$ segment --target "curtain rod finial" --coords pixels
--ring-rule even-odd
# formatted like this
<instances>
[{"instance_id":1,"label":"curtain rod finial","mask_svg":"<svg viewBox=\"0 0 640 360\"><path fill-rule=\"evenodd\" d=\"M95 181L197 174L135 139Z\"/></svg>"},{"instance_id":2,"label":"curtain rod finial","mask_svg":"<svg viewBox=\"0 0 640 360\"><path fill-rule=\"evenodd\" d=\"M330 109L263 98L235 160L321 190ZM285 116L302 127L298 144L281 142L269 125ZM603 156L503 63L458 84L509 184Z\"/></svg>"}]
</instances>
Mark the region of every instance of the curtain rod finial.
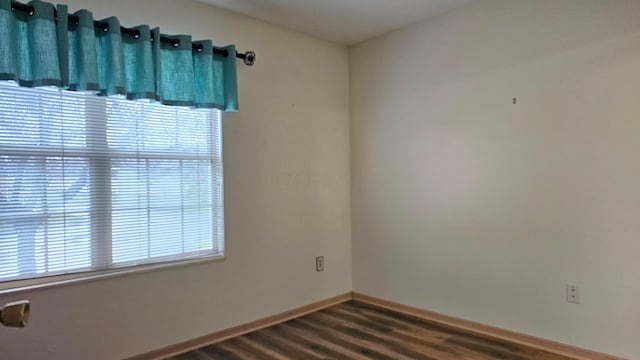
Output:
<instances>
[{"instance_id":1,"label":"curtain rod finial","mask_svg":"<svg viewBox=\"0 0 640 360\"><path fill-rule=\"evenodd\" d=\"M245 65L249 66L253 66L255 64L256 56L255 52L251 51L247 51L244 55L243 61Z\"/></svg>"}]
</instances>

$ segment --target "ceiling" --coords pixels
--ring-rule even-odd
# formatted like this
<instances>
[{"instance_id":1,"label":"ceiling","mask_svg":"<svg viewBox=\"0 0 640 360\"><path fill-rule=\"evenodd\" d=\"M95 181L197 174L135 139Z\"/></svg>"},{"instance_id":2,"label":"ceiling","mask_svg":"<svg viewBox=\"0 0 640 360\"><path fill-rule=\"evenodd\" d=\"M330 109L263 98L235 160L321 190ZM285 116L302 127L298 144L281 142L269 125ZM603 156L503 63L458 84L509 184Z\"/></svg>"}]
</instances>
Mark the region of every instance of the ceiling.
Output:
<instances>
[{"instance_id":1,"label":"ceiling","mask_svg":"<svg viewBox=\"0 0 640 360\"><path fill-rule=\"evenodd\" d=\"M474 0L197 0L255 18L337 43L349 45L368 39L413 23L445 12L468 3Z\"/></svg>"}]
</instances>

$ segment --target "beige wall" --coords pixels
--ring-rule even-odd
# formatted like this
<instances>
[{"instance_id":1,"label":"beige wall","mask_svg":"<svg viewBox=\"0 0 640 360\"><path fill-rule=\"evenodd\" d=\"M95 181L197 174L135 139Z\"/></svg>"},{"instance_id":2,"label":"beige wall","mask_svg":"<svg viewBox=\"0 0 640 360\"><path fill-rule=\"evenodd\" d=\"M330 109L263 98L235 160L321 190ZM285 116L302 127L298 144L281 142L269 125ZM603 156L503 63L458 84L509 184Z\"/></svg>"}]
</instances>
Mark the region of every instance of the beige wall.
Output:
<instances>
[{"instance_id":1,"label":"beige wall","mask_svg":"<svg viewBox=\"0 0 640 360\"><path fill-rule=\"evenodd\" d=\"M144 23L160 26L165 33L185 33L214 40L217 44L235 43L242 50L256 50L259 59L253 68L239 64L240 112L223 116L227 255L225 260L13 296L0 296L0 303L27 297L32 303L32 320L27 328L18 330L0 327L0 359L27 360L45 359L84 360L117 359L148 351L314 302L351 290L350 218L349 214L348 53L346 48L311 38L248 18L189 1L65 0L73 10L84 8L92 9L98 18L116 14L126 26ZM325 255L326 267L324 272L315 273L315 255Z\"/></svg>"},{"instance_id":2,"label":"beige wall","mask_svg":"<svg viewBox=\"0 0 640 360\"><path fill-rule=\"evenodd\" d=\"M480 0L458 10L353 47L350 54L351 105L352 241L355 291L509 329L632 358L640 358L640 261L640 17L640 0ZM580 286L581 305L565 303L565 284L571 282Z\"/></svg>"}]
</instances>

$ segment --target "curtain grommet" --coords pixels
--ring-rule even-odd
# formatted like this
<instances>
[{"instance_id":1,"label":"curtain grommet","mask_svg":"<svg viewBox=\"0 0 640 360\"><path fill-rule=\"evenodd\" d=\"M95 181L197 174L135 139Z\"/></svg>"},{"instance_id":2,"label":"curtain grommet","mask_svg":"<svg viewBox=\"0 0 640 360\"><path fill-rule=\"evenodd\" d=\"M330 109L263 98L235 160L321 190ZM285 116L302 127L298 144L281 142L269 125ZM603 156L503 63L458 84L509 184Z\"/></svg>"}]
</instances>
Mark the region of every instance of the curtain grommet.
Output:
<instances>
[{"instance_id":1,"label":"curtain grommet","mask_svg":"<svg viewBox=\"0 0 640 360\"><path fill-rule=\"evenodd\" d=\"M179 41L175 41L173 44L173 46L177 48L178 47L180 46L180 42Z\"/></svg>"}]
</instances>

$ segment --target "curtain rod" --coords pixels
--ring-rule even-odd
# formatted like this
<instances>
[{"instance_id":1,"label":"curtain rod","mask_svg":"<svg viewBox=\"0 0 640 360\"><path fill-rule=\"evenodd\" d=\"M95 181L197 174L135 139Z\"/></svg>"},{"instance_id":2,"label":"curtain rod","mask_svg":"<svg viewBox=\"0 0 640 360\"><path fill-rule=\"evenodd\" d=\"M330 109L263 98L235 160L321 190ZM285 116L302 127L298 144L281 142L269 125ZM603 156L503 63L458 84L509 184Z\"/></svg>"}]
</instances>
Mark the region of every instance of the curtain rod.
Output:
<instances>
[{"instance_id":1,"label":"curtain rod","mask_svg":"<svg viewBox=\"0 0 640 360\"><path fill-rule=\"evenodd\" d=\"M235 58L242 59L245 65L250 66L254 65L256 57L255 52L249 51L242 53L236 51ZM12 1L11 2L11 10L13 11L18 10L29 13L31 15L33 14L34 8L33 6ZM165 37L160 37L160 42L170 44L174 46L179 46L179 40ZM120 27L121 33L124 33L136 37L140 36L139 31L129 29L124 27ZM98 21L94 21L94 27L108 30L108 26L106 23ZM229 55L227 50L213 49L213 53L226 57ZM69 15L68 18L69 22L76 22L79 20L77 16ZM193 50L202 50L202 45L193 45ZM54 8L54 13L57 17L57 12ZM152 33L152 41L154 40Z\"/></svg>"}]
</instances>

